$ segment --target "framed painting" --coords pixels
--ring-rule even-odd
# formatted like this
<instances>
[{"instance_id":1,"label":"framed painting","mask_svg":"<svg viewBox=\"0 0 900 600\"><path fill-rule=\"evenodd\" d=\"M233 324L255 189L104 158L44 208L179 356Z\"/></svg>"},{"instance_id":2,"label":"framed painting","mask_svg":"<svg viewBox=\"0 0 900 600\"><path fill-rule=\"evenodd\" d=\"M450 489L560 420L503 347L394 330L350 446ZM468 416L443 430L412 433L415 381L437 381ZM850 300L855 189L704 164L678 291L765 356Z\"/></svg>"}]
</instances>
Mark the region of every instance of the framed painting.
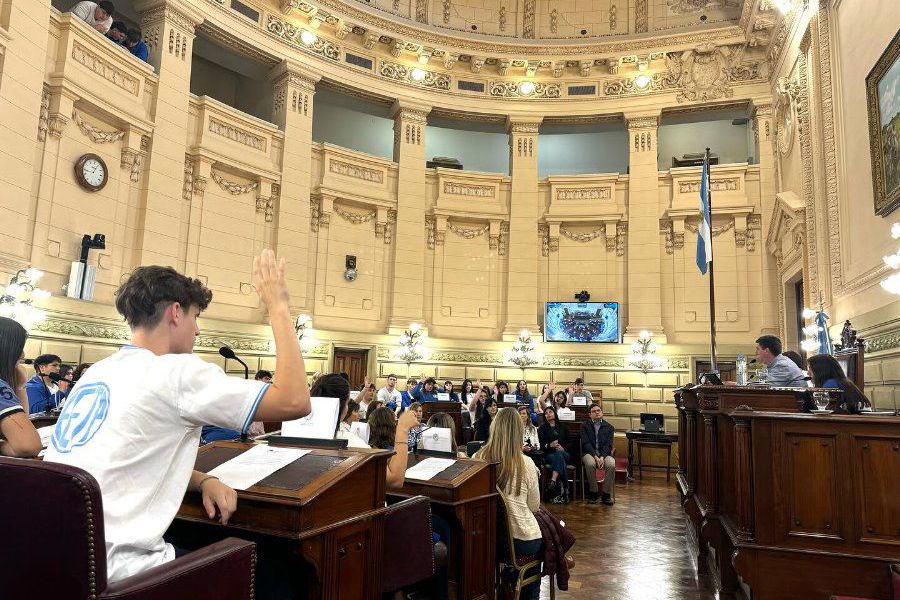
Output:
<instances>
[{"instance_id":1,"label":"framed painting","mask_svg":"<svg viewBox=\"0 0 900 600\"><path fill-rule=\"evenodd\" d=\"M872 163L875 213L881 216L887 216L900 206L900 32L899 30L866 78L870 147Z\"/></svg>"}]
</instances>

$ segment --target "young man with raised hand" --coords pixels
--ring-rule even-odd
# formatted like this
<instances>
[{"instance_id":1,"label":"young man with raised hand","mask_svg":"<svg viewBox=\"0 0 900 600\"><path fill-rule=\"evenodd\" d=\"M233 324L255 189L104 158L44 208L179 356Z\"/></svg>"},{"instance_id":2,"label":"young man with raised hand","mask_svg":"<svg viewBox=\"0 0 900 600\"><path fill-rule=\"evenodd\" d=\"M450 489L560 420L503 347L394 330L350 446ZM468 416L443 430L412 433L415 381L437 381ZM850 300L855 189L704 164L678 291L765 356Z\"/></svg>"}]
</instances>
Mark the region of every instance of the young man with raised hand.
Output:
<instances>
[{"instance_id":1,"label":"young man with raised hand","mask_svg":"<svg viewBox=\"0 0 900 600\"><path fill-rule=\"evenodd\" d=\"M74 465L91 473L99 483L103 500L108 580L116 581L174 559L176 550L162 538L178 511L186 490L199 491L210 520L218 514L223 525L237 508L237 493L211 476L193 470L202 426L208 424L243 431L255 420L279 422L305 417L310 411L309 390L304 377L281 377L273 384L228 376L218 367L191 353L198 333L197 317L210 303L213 294L198 280L189 278L168 267L146 266L137 268L117 292L116 307L132 329L132 340L115 354L93 365L75 385L61 414L46 455L48 461ZM268 314L276 346L276 371L285 374L306 372L290 314L284 260L277 261L272 250L265 250L253 263L253 283Z\"/></svg>"}]
</instances>

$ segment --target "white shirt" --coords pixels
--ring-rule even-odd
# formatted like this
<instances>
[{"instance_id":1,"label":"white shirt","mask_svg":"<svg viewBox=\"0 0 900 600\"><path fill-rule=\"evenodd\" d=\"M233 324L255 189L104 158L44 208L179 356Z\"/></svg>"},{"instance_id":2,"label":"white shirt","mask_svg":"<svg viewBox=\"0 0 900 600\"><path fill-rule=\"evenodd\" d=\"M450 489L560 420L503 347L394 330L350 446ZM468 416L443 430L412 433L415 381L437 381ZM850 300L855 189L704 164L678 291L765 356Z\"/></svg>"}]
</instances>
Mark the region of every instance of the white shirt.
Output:
<instances>
[{"instance_id":1,"label":"white shirt","mask_svg":"<svg viewBox=\"0 0 900 600\"><path fill-rule=\"evenodd\" d=\"M386 386L378 390L377 399L381 401L386 405L395 402L395 406L399 408L402 402L402 395L396 388L393 390L389 390Z\"/></svg>"},{"instance_id":2,"label":"white shirt","mask_svg":"<svg viewBox=\"0 0 900 600\"><path fill-rule=\"evenodd\" d=\"M70 12L93 28L100 22L95 19L95 11L98 5L96 2L88 1L81 1L72 8ZM113 22L111 14L106 20L102 22L103 26L100 31L104 34L108 32Z\"/></svg>"},{"instance_id":3,"label":"white shirt","mask_svg":"<svg viewBox=\"0 0 900 600\"><path fill-rule=\"evenodd\" d=\"M116 581L174 559L174 549L163 541L163 535L175 517L187 489L196 458L202 426L206 424L242 431L248 428L269 384L226 376L220 368L192 354L170 354L158 356L143 348L124 346L119 352L91 366L73 389L61 414L45 456L46 461L72 465L88 471L98 481L103 501L108 580Z\"/></svg>"},{"instance_id":4,"label":"white shirt","mask_svg":"<svg viewBox=\"0 0 900 600\"><path fill-rule=\"evenodd\" d=\"M349 429L349 425L347 425L347 429L340 427L333 439L340 440L348 440L348 448L356 448L367 449L371 446L368 444L361 438Z\"/></svg>"}]
</instances>

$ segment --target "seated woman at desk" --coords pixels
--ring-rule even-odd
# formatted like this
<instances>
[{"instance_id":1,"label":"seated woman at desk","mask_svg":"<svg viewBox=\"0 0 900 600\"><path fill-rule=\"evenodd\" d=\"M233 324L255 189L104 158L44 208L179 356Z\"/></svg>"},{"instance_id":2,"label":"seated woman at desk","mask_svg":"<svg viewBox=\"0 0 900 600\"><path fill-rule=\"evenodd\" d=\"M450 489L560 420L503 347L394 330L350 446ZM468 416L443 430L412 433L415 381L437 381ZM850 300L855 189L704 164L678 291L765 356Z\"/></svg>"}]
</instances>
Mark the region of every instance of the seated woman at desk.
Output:
<instances>
[{"instance_id":1,"label":"seated woman at desk","mask_svg":"<svg viewBox=\"0 0 900 600\"><path fill-rule=\"evenodd\" d=\"M449 401L459 402L459 396L454 390L454 386L451 380L446 380L443 385L443 392L449 394Z\"/></svg>"},{"instance_id":2,"label":"seated woman at desk","mask_svg":"<svg viewBox=\"0 0 900 600\"><path fill-rule=\"evenodd\" d=\"M396 428L395 439L395 448L400 447L401 451L395 453L388 461L386 483L389 488L398 489L403 486L407 464L407 453L401 450L407 438L411 427L415 424L416 417L408 411L400 417ZM343 421L348 411L350 388L349 382L344 377L337 373L331 373L318 378L311 387L310 392L312 397L338 398L340 403L339 420ZM335 439L344 439L348 441L348 448L371 448L368 444L351 431L343 431L339 427L335 434Z\"/></svg>"},{"instance_id":3,"label":"seated woman at desk","mask_svg":"<svg viewBox=\"0 0 900 600\"><path fill-rule=\"evenodd\" d=\"M541 450L543 451L545 460L551 469L551 479L547 487L547 494L555 504L567 503L569 499L568 494L567 467L569 456L567 449L569 441L568 428L558 420L557 412L554 407L548 406L543 411L544 422L538 429Z\"/></svg>"},{"instance_id":4,"label":"seated woman at desk","mask_svg":"<svg viewBox=\"0 0 900 600\"><path fill-rule=\"evenodd\" d=\"M28 334L22 325L10 318L0 317L0 455L27 458L35 457L42 449L41 439L29 418L29 406L25 386L29 374L21 362L25 343Z\"/></svg>"},{"instance_id":5,"label":"seated woman at desk","mask_svg":"<svg viewBox=\"0 0 900 600\"><path fill-rule=\"evenodd\" d=\"M539 437L537 429L531 421L531 414L528 405L518 405L517 409L523 424L523 432L522 449L524 454L532 459L539 470L543 464L543 454L540 447Z\"/></svg>"},{"instance_id":6,"label":"seated woman at desk","mask_svg":"<svg viewBox=\"0 0 900 600\"><path fill-rule=\"evenodd\" d=\"M498 404L496 398L488 398L484 404L484 408L480 417L475 421L475 426L474 441L480 441L487 442L490 435L490 431L491 421L498 411Z\"/></svg>"},{"instance_id":7,"label":"seated woman at desk","mask_svg":"<svg viewBox=\"0 0 900 600\"><path fill-rule=\"evenodd\" d=\"M370 413L367 422L369 429L369 447L390 450L395 450L397 422L392 411L385 407L378 407Z\"/></svg>"},{"instance_id":8,"label":"seated woman at desk","mask_svg":"<svg viewBox=\"0 0 900 600\"><path fill-rule=\"evenodd\" d=\"M808 368L814 388L826 388L839 389L843 391L843 400L848 412L857 413L867 410L871 410L871 403L853 382L847 378L841 366L833 356L825 354L821 354L808 357Z\"/></svg>"},{"instance_id":9,"label":"seated woman at desk","mask_svg":"<svg viewBox=\"0 0 900 600\"><path fill-rule=\"evenodd\" d=\"M423 417L423 412L422 405L417 402L413 402L403 414L408 414L416 416L411 422L413 423L408 433L407 446L409 450L416 448L423 428L421 421Z\"/></svg>"},{"instance_id":10,"label":"seated woman at desk","mask_svg":"<svg viewBox=\"0 0 900 600\"><path fill-rule=\"evenodd\" d=\"M484 407L485 401L489 394L486 387L476 386L473 390L473 397L468 406L473 425L479 418L480 420Z\"/></svg>"},{"instance_id":11,"label":"seated woman at desk","mask_svg":"<svg viewBox=\"0 0 900 600\"><path fill-rule=\"evenodd\" d=\"M535 425L537 421L537 414L535 411L534 399L528 390L527 383L525 380L519 380L516 385L515 393L517 405L527 405L529 409L529 417Z\"/></svg>"},{"instance_id":12,"label":"seated woman at desk","mask_svg":"<svg viewBox=\"0 0 900 600\"><path fill-rule=\"evenodd\" d=\"M542 534L534 513L540 506L540 494L538 472L532 461L527 459L521 451L521 441L524 434L524 430L521 419L515 408L507 407L499 411L491 426L490 440L474 455L475 459L498 463L497 476L498 487L504 499L508 513L507 517L514 544L516 556L539 555L543 546ZM536 581L523 588L520 596L521 600L536 600L539 596L540 582Z\"/></svg>"}]
</instances>

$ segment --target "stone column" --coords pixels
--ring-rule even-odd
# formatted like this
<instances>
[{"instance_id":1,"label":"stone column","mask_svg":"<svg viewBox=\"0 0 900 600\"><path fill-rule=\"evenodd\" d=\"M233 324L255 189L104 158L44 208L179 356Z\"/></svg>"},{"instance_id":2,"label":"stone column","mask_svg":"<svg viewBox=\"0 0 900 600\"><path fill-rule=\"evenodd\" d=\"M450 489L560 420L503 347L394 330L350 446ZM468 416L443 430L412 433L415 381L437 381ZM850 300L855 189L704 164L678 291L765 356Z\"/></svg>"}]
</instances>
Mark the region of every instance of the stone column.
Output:
<instances>
[{"instance_id":1,"label":"stone column","mask_svg":"<svg viewBox=\"0 0 900 600\"><path fill-rule=\"evenodd\" d=\"M764 237L768 231L774 206L777 189L774 147L774 110L770 103L756 103L753 119L754 135L760 175L760 211L759 228L754 230L754 223L750 223L756 250L761 253L762 268L761 287L758 297L762 299L762 313L761 317L762 331L777 334L781 325L779 321L778 296L777 292L781 285L774 257L765 248Z\"/></svg>"},{"instance_id":2,"label":"stone column","mask_svg":"<svg viewBox=\"0 0 900 600\"><path fill-rule=\"evenodd\" d=\"M659 228L660 209L659 204L657 150L657 133L659 112L626 115L628 129L629 151L628 223L627 234L627 319L626 336L637 336L641 330L648 330L653 333L657 342L664 343L666 338L662 323L661 268L661 246Z\"/></svg>"},{"instance_id":3,"label":"stone column","mask_svg":"<svg viewBox=\"0 0 900 600\"><path fill-rule=\"evenodd\" d=\"M276 208L275 239L276 251L279 257L284 257L288 264L287 275L292 304L299 310L312 310L312 303L307 292L309 267L311 174L313 99L316 84L321 76L302 64L286 60L272 70L269 77L273 84L274 112L274 122L285 133L282 166L282 173L279 204Z\"/></svg>"},{"instance_id":4,"label":"stone column","mask_svg":"<svg viewBox=\"0 0 900 600\"><path fill-rule=\"evenodd\" d=\"M37 190L32 189L37 158L36 145L46 139L48 131L57 138L71 114L71 110L55 119L43 90L47 48L47 32L50 21L50 0L7 0L0 11L0 122L0 220L3 224L3 247L0 251L0 269L13 272L29 260L33 224L29 220Z\"/></svg>"},{"instance_id":5,"label":"stone column","mask_svg":"<svg viewBox=\"0 0 900 600\"><path fill-rule=\"evenodd\" d=\"M392 110L394 120L394 161L398 163L397 208L394 266L392 282L392 299L389 326L389 332L393 334L403 332L412 321L422 323L424 314L424 255L426 243L425 216L426 198L425 137L427 115L431 107L397 101Z\"/></svg>"},{"instance_id":6,"label":"stone column","mask_svg":"<svg viewBox=\"0 0 900 600\"><path fill-rule=\"evenodd\" d=\"M538 228L538 220L541 215L541 209L538 188L538 130L542 117L529 117L507 116L507 128L509 136L511 182L506 307L506 323L502 335L504 340L516 340L522 328L530 330L533 337L538 338L538 263L541 244Z\"/></svg>"},{"instance_id":7,"label":"stone column","mask_svg":"<svg viewBox=\"0 0 900 600\"><path fill-rule=\"evenodd\" d=\"M189 90L194 30L204 17L183 0L138 0L133 7L142 14L142 32L150 48L149 61L158 73L159 81L152 103L155 124L150 153L146 162L145 214L143 235L139 248L139 265L158 264L184 269L187 251L188 225L190 208L184 206L183 192L184 180L177 175L184 173L189 119Z\"/></svg>"}]
</instances>

